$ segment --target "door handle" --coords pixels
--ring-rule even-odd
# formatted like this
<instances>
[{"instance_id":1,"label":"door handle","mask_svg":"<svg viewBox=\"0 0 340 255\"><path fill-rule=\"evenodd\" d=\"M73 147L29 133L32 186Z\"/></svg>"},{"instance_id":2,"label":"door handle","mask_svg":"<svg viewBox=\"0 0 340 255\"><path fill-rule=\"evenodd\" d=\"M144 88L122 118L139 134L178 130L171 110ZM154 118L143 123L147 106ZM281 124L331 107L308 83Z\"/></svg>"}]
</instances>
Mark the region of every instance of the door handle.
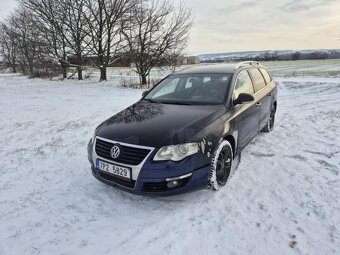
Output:
<instances>
[{"instance_id":1,"label":"door handle","mask_svg":"<svg viewBox=\"0 0 340 255\"><path fill-rule=\"evenodd\" d=\"M259 106L257 107L261 106L261 102L259 102L255 104L257 105L255 106Z\"/></svg>"}]
</instances>

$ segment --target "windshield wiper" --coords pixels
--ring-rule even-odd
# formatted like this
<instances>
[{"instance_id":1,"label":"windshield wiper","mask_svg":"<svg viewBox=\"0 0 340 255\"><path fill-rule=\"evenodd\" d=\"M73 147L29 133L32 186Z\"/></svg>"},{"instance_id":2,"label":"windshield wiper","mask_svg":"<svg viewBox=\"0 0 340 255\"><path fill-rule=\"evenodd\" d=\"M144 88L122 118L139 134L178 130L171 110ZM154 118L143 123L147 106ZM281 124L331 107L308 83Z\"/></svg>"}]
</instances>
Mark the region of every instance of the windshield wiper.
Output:
<instances>
[{"instance_id":1,"label":"windshield wiper","mask_svg":"<svg viewBox=\"0 0 340 255\"><path fill-rule=\"evenodd\" d=\"M159 103L168 104L183 105L192 105L192 104L187 102L173 101L163 101Z\"/></svg>"},{"instance_id":2,"label":"windshield wiper","mask_svg":"<svg viewBox=\"0 0 340 255\"><path fill-rule=\"evenodd\" d=\"M143 102L144 100L152 103L161 103L161 102L150 99L145 99L144 97Z\"/></svg>"},{"instance_id":3,"label":"windshield wiper","mask_svg":"<svg viewBox=\"0 0 340 255\"><path fill-rule=\"evenodd\" d=\"M149 99L145 99L145 97L143 100L153 103L168 104L183 105L192 105L191 103L178 101L161 101Z\"/></svg>"}]
</instances>

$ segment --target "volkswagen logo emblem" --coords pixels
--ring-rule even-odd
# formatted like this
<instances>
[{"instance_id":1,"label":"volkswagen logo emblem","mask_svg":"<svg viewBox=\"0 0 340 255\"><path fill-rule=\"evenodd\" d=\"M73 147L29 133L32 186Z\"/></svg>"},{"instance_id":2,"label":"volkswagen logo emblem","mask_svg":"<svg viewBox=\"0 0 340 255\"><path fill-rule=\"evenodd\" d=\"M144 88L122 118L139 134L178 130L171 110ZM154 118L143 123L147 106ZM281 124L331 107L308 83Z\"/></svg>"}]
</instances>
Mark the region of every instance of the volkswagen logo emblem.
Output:
<instances>
[{"instance_id":1,"label":"volkswagen logo emblem","mask_svg":"<svg viewBox=\"0 0 340 255\"><path fill-rule=\"evenodd\" d=\"M119 157L120 153L120 148L116 145L112 147L110 153L111 157L115 159Z\"/></svg>"}]
</instances>

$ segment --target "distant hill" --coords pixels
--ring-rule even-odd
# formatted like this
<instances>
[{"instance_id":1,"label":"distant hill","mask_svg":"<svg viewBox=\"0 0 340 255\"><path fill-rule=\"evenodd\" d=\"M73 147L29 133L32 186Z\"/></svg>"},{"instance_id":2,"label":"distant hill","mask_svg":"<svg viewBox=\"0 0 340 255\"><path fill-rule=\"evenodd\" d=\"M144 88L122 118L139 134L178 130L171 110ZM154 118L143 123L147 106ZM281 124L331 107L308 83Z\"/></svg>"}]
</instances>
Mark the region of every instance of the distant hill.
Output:
<instances>
[{"instance_id":1,"label":"distant hill","mask_svg":"<svg viewBox=\"0 0 340 255\"><path fill-rule=\"evenodd\" d=\"M271 60L289 60L312 59L329 59L340 58L340 49L318 49L314 50L301 50L297 51L293 50L280 50L272 51L274 50L260 51L255 51L233 52L223 53L203 54L199 55L201 62L218 62L231 61L254 60L260 61L266 60L270 61Z\"/></svg>"}]
</instances>

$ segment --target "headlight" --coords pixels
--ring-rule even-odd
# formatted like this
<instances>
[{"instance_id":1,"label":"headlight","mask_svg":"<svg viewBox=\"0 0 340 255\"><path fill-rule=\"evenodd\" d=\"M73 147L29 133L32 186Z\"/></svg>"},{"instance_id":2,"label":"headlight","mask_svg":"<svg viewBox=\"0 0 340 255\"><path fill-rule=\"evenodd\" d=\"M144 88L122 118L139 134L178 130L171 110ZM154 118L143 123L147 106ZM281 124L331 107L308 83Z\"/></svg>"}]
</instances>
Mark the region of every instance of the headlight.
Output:
<instances>
[{"instance_id":1,"label":"headlight","mask_svg":"<svg viewBox=\"0 0 340 255\"><path fill-rule=\"evenodd\" d=\"M184 144L174 145L169 146L165 146L159 149L153 159L155 161L161 161L166 160L179 161L183 159L188 156L192 155L198 152L199 148L197 143L188 143Z\"/></svg>"}]
</instances>

